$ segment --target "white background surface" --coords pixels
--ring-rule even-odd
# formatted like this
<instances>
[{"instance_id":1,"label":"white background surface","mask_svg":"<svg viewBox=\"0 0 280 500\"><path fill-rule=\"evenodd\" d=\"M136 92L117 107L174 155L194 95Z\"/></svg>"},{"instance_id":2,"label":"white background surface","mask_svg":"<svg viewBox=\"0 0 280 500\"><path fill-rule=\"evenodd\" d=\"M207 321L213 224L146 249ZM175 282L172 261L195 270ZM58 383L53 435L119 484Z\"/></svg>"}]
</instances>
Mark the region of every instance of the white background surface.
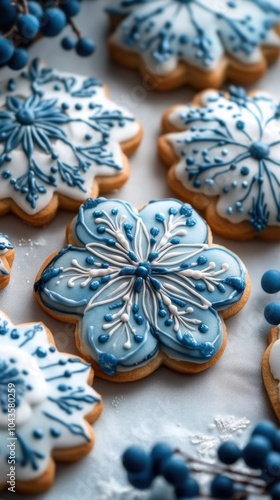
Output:
<instances>
[{"instance_id":1,"label":"white background surface","mask_svg":"<svg viewBox=\"0 0 280 500\"><path fill-rule=\"evenodd\" d=\"M224 434L214 423L216 417L234 416L237 420L246 417L251 423L243 433L230 431L241 441L245 440L254 424L261 419L270 418L275 422L261 379L261 358L266 347L268 326L263 318L264 305L271 300L280 300L280 294L270 297L261 290L260 281L263 272L272 267L280 270L280 243L264 243L256 241L249 243L239 243L219 238L214 236L214 241L223 244L238 254L242 258L250 273L252 281L252 292L248 303L238 316L227 321L228 341L224 354L216 365L202 374L191 376L183 376L162 368L147 378L130 384L118 384L96 379L93 387L103 395L104 412L95 425L96 443L93 452L82 461L69 466L58 465L55 484L48 493L33 498L37 500L114 500L139 498L126 491L127 482L120 461L120 455L127 445L140 443L147 447L160 440L165 440L195 455L198 448L189 441L192 434L202 433L219 440ZM108 22L103 10L105 0L90 0L82 4L82 12L76 21L85 36L94 36L97 46L96 52L92 57L84 59L62 50L57 39L40 41L30 51L31 57L40 56L48 65L89 76L94 76L108 84L112 98L132 111L145 127L144 139L138 151L131 159L131 176L129 181L118 193L110 196L121 198L137 206L153 199L173 196L166 183L166 170L156 157L156 140L160 131L160 118L166 107L191 100L194 92L188 88L168 93L157 93L146 90L139 74L118 67L109 61L105 43L108 32ZM9 286L0 293L0 306L10 317L14 323L42 321L53 331L59 350L75 352L73 330L70 326L53 320L39 308L33 296L33 284L37 271L48 256L63 246L65 229L73 214L60 211L56 218L46 228L36 229L26 225L11 214L0 219L0 231L8 234L17 251ZM279 97L280 61L256 86L272 92ZM22 498L17 495L2 492L1 499ZM1 70L0 77L6 76L7 70Z\"/></svg>"}]
</instances>

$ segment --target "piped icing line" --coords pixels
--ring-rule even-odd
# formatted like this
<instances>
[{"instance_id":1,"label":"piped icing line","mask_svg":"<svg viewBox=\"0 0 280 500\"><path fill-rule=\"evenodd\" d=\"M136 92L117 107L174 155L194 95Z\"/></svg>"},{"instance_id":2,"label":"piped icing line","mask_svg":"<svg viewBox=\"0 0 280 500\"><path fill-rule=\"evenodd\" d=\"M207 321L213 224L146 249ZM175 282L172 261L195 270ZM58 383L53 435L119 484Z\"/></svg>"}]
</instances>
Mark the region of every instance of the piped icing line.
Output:
<instances>
[{"instance_id":1,"label":"piped icing line","mask_svg":"<svg viewBox=\"0 0 280 500\"><path fill-rule=\"evenodd\" d=\"M67 315L78 318L78 344L86 358L95 361L105 375L110 376L142 366L161 352L173 359L200 364L206 363L214 357L220 349L224 338L223 323L217 311L222 311L234 305L241 299L246 288L246 271L241 261L233 253L222 247L212 246L209 241L208 226L190 205L171 199L150 202L139 212L127 202L100 198L87 200L72 223L70 240L77 246L70 244L56 254L41 272L35 284L36 295L41 305L54 316L67 321Z\"/></svg>"},{"instance_id":2,"label":"piped icing line","mask_svg":"<svg viewBox=\"0 0 280 500\"><path fill-rule=\"evenodd\" d=\"M116 176L124 171L121 144L134 138L140 133L140 127L131 114L108 99L104 88L97 79L62 73L40 64L39 60L34 60L27 71L23 72L17 77L0 84L0 199L11 198L26 214L36 214L47 206L56 192L76 200L84 201L91 195L94 179L98 176L105 177Z\"/></svg>"},{"instance_id":3,"label":"piped icing line","mask_svg":"<svg viewBox=\"0 0 280 500\"><path fill-rule=\"evenodd\" d=\"M254 64L260 62L263 58L261 48L267 46L280 47L280 39L273 27L280 23L280 9L278 0L215 0L211 2L204 0L108 0L106 9L109 14L119 18L120 22L112 36L113 43L125 50L136 53L141 57L145 65L154 73L158 75L163 75L167 74L175 69L179 61L183 61L204 71L208 72L217 68L222 58L226 54L243 64Z\"/></svg>"},{"instance_id":4,"label":"piped icing line","mask_svg":"<svg viewBox=\"0 0 280 500\"><path fill-rule=\"evenodd\" d=\"M50 333L42 323L35 323L14 325L4 313L0 311L0 453L0 486L7 487L7 475L10 471L10 466L8 462L7 447L8 438L15 441L16 478L18 482L25 482L30 483L44 473L48 467L52 456L55 451L75 448L92 442L86 418L92 421L93 412L102 405L100 397L88 384L92 374L91 366L80 358L69 354L60 353L55 347ZM9 402L13 401L15 408L15 427L13 434L9 434Z\"/></svg>"},{"instance_id":5,"label":"piped icing line","mask_svg":"<svg viewBox=\"0 0 280 500\"><path fill-rule=\"evenodd\" d=\"M252 95L247 94L244 89L231 86L228 93L207 90L200 95L201 106L190 105L174 107L168 118L170 125L181 132L167 134L166 138L178 158L174 171L176 178L187 190L218 198L216 209L219 216L235 224L246 221L259 233L265 230L267 226L280 226L280 204L279 200L280 184L279 168L280 164L280 103L266 92L256 92Z\"/></svg>"}]
</instances>

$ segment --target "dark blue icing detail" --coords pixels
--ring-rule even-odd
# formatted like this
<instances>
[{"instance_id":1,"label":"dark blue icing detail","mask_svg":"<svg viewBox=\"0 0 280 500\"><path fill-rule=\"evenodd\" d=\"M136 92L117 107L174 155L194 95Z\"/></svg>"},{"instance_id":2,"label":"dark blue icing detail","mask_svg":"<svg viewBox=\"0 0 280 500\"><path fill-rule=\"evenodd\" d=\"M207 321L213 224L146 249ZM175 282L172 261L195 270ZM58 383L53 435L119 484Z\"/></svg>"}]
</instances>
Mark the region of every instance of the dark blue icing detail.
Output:
<instances>
[{"instance_id":1,"label":"dark blue icing detail","mask_svg":"<svg viewBox=\"0 0 280 500\"><path fill-rule=\"evenodd\" d=\"M71 434L82 436L85 440L89 442L90 440L89 436L85 433L85 431L81 425L71 423L69 424L63 420L48 412L43 412L43 414L51 420L52 420L58 423L62 426L66 428Z\"/></svg>"},{"instance_id":2,"label":"dark blue icing detail","mask_svg":"<svg viewBox=\"0 0 280 500\"><path fill-rule=\"evenodd\" d=\"M45 307L59 314L76 315L80 322L79 331L89 356L99 363L100 369L107 375L114 376L117 372L134 367L155 356L160 347L169 357L173 355L182 360L203 363L217 353L221 345L223 334L223 328L216 310L223 309L241 300L246 284L246 275L242 264L235 255L223 248L207 246L208 230L207 225L191 207L176 200L162 200L151 202L138 213L130 204L117 200L100 199L90 200L82 206L73 225L73 237L80 247L69 246L57 254L42 273L44 279L50 268L62 269L58 279L50 273L48 281L40 279L34 287ZM115 249L107 245L108 233L116 242ZM110 280L101 281L103 276L110 276ZM186 225L189 220L194 220L196 224ZM133 239L126 237L129 230ZM152 243L150 236L152 231L154 236ZM93 288L92 283L99 283Z\"/></svg>"},{"instance_id":3,"label":"dark blue icing detail","mask_svg":"<svg viewBox=\"0 0 280 500\"><path fill-rule=\"evenodd\" d=\"M27 442L27 440L16 431L17 445L18 450L17 453L16 460L20 465L21 467L25 467L29 466L35 471L39 469L39 465L38 461L45 459L45 455L37 450L32 449Z\"/></svg>"},{"instance_id":4,"label":"dark blue icing detail","mask_svg":"<svg viewBox=\"0 0 280 500\"><path fill-rule=\"evenodd\" d=\"M111 354L107 353L101 353L99 357L98 361L101 368L103 372L107 375L112 376L116 374L117 368L117 360L115 356Z\"/></svg>"},{"instance_id":5,"label":"dark blue icing detail","mask_svg":"<svg viewBox=\"0 0 280 500\"><path fill-rule=\"evenodd\" d=\"M82 410L84 406L83 403L94 404L98 400L93 395L85 394L85 390L82 388L77 389L66 393L67 394L57 398L51 396L50 395L48 399L55 404L66 413L70 415L74 413L74 411L78 410Z\"/></svg>"},{"instance_id":6,"label":"dark blue icing detail","mask_svg":"<svg viewBox=\"0 0 280 500\"><path fill-rule=\"evenodd\" d=\"M14 388L15 390L14 394L15 402L15 408L19 407L22 398L27 389L27 385L24 378L24 374L20 372L16 366L14 366L15 360L7 360L0 357L0 407L4 413L8 413L8 384L14 384Z\"/></svg>"}]
</instances>

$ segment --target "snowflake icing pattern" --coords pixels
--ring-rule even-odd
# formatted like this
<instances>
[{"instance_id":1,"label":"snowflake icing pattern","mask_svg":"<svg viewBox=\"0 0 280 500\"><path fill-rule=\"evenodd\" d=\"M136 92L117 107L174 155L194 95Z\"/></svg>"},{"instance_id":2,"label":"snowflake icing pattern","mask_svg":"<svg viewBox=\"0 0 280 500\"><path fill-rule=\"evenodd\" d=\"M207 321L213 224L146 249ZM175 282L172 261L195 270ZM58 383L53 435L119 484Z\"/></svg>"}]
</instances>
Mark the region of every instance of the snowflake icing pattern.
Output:
<instances>
[{"instance_id":1,"label":"snowflake icing pattern","mask_svg":"<svg viewBox=\"0 0 280 500\"><path fill-rule=\"evenodd\" d=\"M257 232L262 232L268 225L280 226L280 178L279 174L280 162L280 104L272 99L268 94L256 93L250 97L243 88L238 88L231 86L228 96L220 92L207 91L202 95L202 108L194 106L179 107L169 115L169 120L178 129L188 129L185 131L167 135L167 139L181 159L175 168L175 175L187 189L201 192L211 196L218 196L217 209L219 215L235 223L247 220Z\"/></svg>"},{"instance_id":2,"label":"snowflake icing pattern","mask_svg":"<svg viewBox=\"0 0 280 500\"><path fill-rule=\"evenodd\" d=\"M113 41L127 50L135 51L141 55L145 64L158 74L168 73L174 69L179 59L205 70L210 70L216 67L225 52L243 63L256 63L262 58L259 47L263 45L279 45L279 40L272 27L280 22L280 9L278 0L237 0L233 1L223 0L215 0L211 2L207 0L117 0L112 0L106 11L115 16L119 16L121 20L120 24L113 36Z\"/></svg>"},{"instance_id":3,"label":"snowflake icing pattern","mask_svg":"<svg viewBox=\"0 0 280 500\"><path fill-rule=\"evenodd\" d=\"M17 477L19 481L30 481L42 475L49 465L49 461L54 449L84 445L91 440L85 418L93 409L96 405L100 405L100 398L97 394L87 383L91 367L80 358L60 353L50 343L48 335L43 325L34 323L14 326L4 314L0 312L0 421L0 484L5 485L10 466L7 461L8 456L6 451L8 420L8 395L15 400L15 411L16 429L9 436L17 438L16 455Z\"/></svg>"},{"instance_id":4,"label":"snowflake icing pattern","mask_svg":"<svg viewBox=\"0 0 280 500\"><path fill-rule=\"evenodd\" d=\"M82 247L68 246L55 256L42 273L40 278L35 285L35 289L45 307L58 314L75 314L81 318L79 332L83 353L97 362L104 373L113 376L119 371L132 369L156 356L160 349L170 358L202 364L212 359L220 349L223 337L222 323L216 310L222 310L239 301L246 287L245 271L239 259L225 249L208 245L208 227L191 206L175 200L164 200L150 203L139 213L128 204L119 200L100 199L90 199L81 207L73 227L73 237Z\"/></svg>"},{"instance_id":5,"label":"snowflake icing pattern","mask_svg":"<svg viewBox=\"0 0 280 500\"><path fill-rule=\"evenodd\" d=\"M28 213L36 213L47 205L55 191L59 192L73 198L86 200L91 193L92 185L96 175L114 176L123 170L119 142L135 136L139 128L133 117L107 99L100 83L92 78L68 77L58 73L50 68L40 67L39 60L34 60L27 73L23 72L17 80L10 80L4 85L0 100L0 155L1 179L0 194L1 198L13 198Z\"/></svg>"}]
</instances>

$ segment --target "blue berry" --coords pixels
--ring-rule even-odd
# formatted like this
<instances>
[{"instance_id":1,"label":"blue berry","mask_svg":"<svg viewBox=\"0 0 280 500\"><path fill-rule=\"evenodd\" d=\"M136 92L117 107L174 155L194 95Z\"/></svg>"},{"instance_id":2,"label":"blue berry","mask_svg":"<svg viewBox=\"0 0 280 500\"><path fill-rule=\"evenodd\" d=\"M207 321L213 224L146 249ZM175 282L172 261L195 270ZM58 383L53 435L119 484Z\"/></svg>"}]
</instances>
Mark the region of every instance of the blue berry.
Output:
<instances>
[{"instance_id":1,"label":"blue berry","mask_svg":"<svg viewBox=\"0 0 280 500\"><path fill-rule=\"evenodd\" d=\"M259 422L254 428L252 434L252 436L259 435L265 436L266 437L273 443L275 439L276 427L273 423L267 420L266 420Z\"/></svg>"},{"instance_id":2,"label":"blue berry","mask_svg":"<svg viewBox=\"0 0 280 500\"><path fill-rule=\"evenodd\" d=\"M245 462L248 466L254 469L258 469L262 468L265 462L266 458L272 447L270 440L265 437L261 435L254 435L250 440L243 450L242 455Z\"/></svg>"},{"instance_id":3,"label":"blue berry","mask_svg":"<svg viewBox=\"0 0 280 500\"><path fill-rule=\"evenodd\" d=\"M4 38L0 38L0 65L3 65L7 63L11 58L14 52L14 46L12 42L8 39Z\"/></svg>"},{"instance_id":4,"label":"blue berry","mask_svg":"<svg viewBox=\"0 0 280 500\"><path fill-rule=\"evenodd\" d=\"M66 50L71 50L75 47L76 43L76 41L73 37L67 36L62 39L61 42L62 47Z\"/></svg>"},{"instance_id":5,"label":"blue berry","mask_svg":"<svg viewBox=\"0 0 280 500\"><path fill-rule=\"evenodd\" d=\"M264 312L264 316L267 322L273 325L278 325L280 322L280 303L275 302L271 302L265 307Z\"/></svg>"},{"instance_id":6,"label":"blue berry","mask_svg":"<svg viewBox=\"0 0 280 500\"><path fill-rule=\"evenodd\" d=\"M23 14L18 18L17 22L17 26L19 34L26 39L31 40L35 38L39 31L40 25L39 20L34 15L30 14Z\"/></svg>"},{"instance_id":7,"label":"blue berry","mask_svg":"<svg viewBox=\"0 0 280 500\"><path fill-rule=\"evenodd\" d=\"M132 486L138 489L146 489L150 487L154 478L153 474L152 474L150 469L148 469L144 471L139 473L133 473L129 472L128 475L128 480Z\"/></svg>"},{"instance_id":8,"label":"blue berry","mask_svg":"<svg viewBox=\"0 0 280 500\"><path fill-rule=\"evenodd\" d=\"M199 485L197 481L192 477L187 477L183 483L179 486L175 488L175 492L176 496L177 499L184 498L184 499L198 497L200 492Z\"/></svg>"},{"instance_id":9,"label":"blue berry","mask_svg":"<svg viewBox=\"0 0 280 500\"><path fill-rule=\"evenodd\" d=\"M182 458L178 456L172 456L163 462L161 470L162 474L167 481L171 484L179 487L184 482L188 475L189 470L186 461Z\"/></svg>"},{"instance_id":10,"label":"blue berry","mask_svg":"<svg viewBox=\"0 0 280 500\"><path fill-rule=\"evenodd\" d=\"M241 451L238 445L233 441L224 441L226 442L222 443L218 449L218 459L225 464L230 465L238 461L241 456Z\"/></svg>"},{"instance_id":11,"label":"blue berry","mask_svg":"<svg viewBox=\"0 0 280 500\"><path fill-rule=\"evenodd\" d=\"M129 472L134 474L142 472L147 470L151 461L150 456L142 447L138 446L132 446L127 448L124 453L122 457L122 462L125 469Z\"/></svg>"},{"instance_id":12,"label":"blue berry","mask_svg":"<svg viewBox=\"0 0 280 500\"><path fill-rule=\"evenodd\" d=\"M280 500L280 481L275 483L274 483L269 491L271 500Z\"/></svg>"},{"instance_id":13,"label":"blue berry","mask_svg":"<svg viewBox=\"0 0 280 500\"><path fill-rule=\"evenodd\" d=\"M43 10L41 6L37 1L31 0L32 1L28 1L28 5L29 13L36 17L40 22L43 16Z\"/></svg>"},{"instance_id":14,"label":"blue berry","mask_svg":"<svg viewBox=\"0 0 280 500\"><path fill-rule=\"evenodd\" d=\"M280 430L276 429L278 430L275 430L275 432L273 442L273 446L274 450L275 450L280 452Z\"/></svg>"},{"instance_id":15,"label":"blue berry","mask_svg":"<svg viewBox=\"0 0 280 500\"><path fill-rule=\"evenodd\" d=\"M217 474L213 479L211 483L211 488L210 486L211 494L212 496L217 499L228 499L232 497L234 492L234 484L232 479L222 474Z\"/></svg>"},{"instance_id":16,"label":"blue berry","mask_svg":"<svg viewBox=\"0 0 280 500\"><path fill-rule=\"evenodd\" d=\"M80 12L81 6L80 2L77 0L69 0L65 3L60 5L60 7L64 12L68 19L75 16Z\"/></svg>"},{"instance_id":17,"label":"blue berry","mask_svg":"<svg viewBox=\"0 0 280 500\"><path fill-rule=\"evenodd\" d=\"M26 50L22 48L16 48L11 58L8 62L8 66L12 69L15 70L19 70L23 68L28 62L29 56L27 50Z\"/></svg>"},{"instance_id":18,"label":"blue berry","mask_svg":"<svg viewBox=\"0 0 280 500\"><path fill-rule=\"evenodd\" d=\"M173 455L173 451L172 447L168 444L163 442L161 444L161 442L154 445L151 451L151 457L153 465L153 469L155 473L159 473L160 470L163 463L169 458Z\"/></svg>"},{"instance_id":19,"label":"blue berry","mask_svg":"<svg viewBox=\"0 0 280 500\"><path fill-rule=\"evenodd\" d=\"M280 480L280 455L278 452L272 451L267 455L263 468L263 472L262 477L269 483L273 480L277 479Z\"/></svg>"},{"instance_id":20,"label":"blue berry","mask_svg":"<svg viewBox=\"0 0 280 500\"><path fill-rule=\"evenodd\" d=\"M264 291L271 294L278 292L280 289L280 273L278 270L272 269L264 273L261 280L261 285Z\"/></svg>"},{"instance_id":21,"label":"blue berry","mask_svg":"<svg viewBox=\"0 0 280 500\"><path fill-rule=\"evenodd\" d=\"M95 45L93 41L89 38L80 38L77 43L75 49L78 55L84 57L91 55L94 51L95 49Z\"/></svg>"},{"instance_id":22,"label":"blue berry","mask_svg":"<svg viewBox=\"0 0 280 500\"><path fill-rule=\"evenodd\" d=\"M58 35L63 30L67 23L67 20L64 12L59 9L54 7L50 7L44 11L44 14L41 25L41 32L44 36L49 37L54 37Z\"/></svg>"},{"instance_id":23,"label":"blue berry","mask_svg":"<svg viewBox=\"0 0 280 500\"><path fill-rule=\"evenodd\" d=\"M16 21L18 15L18 11L17 7L13 6L11 0L1 0L1 7L0 26L0 30L4 32L5 33L9 31L12 28Z\"/></svg>"}]
</instances>

